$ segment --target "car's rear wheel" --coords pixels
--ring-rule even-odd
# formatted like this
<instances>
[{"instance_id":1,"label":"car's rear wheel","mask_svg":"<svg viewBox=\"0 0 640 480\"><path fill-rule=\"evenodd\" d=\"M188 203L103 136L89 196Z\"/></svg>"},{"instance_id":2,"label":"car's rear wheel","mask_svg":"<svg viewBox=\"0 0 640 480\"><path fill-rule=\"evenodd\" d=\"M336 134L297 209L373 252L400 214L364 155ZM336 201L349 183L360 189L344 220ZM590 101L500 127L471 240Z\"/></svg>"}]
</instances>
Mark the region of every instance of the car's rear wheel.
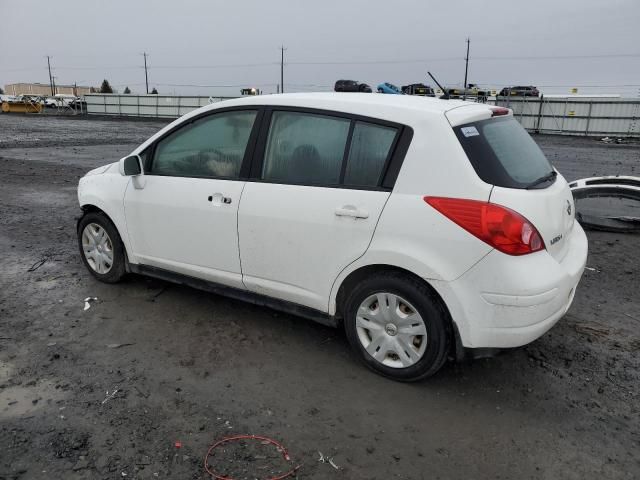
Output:
<instances>
[{"instance_id":1,"label":"car's rear wheel","mask_svg":"<svg viewBox=\"0 0 640 480\"><path fill-rule=\"evenodd\" d=\"M98 212L91 212L84 215L78 226L78 241L83 262L91 274L99 280L108 283L116 283L123 277L126 271L126 259L122 242L116 228L107 216Z\"/></svg>"},{"instance_id":2,"label":"car's rear wheel","mask_svg":"<svg viewBox=\"0 0 640 480\"><path fill-rule=\"evenodd\" d=\"M344 311L344 325L349 342L360 358L369 368L385 376L402 381L415 381L435 374L445 363L449 349L450 331L448 315L439 297L426 285L411 276L395 272L390 272L370 277L358 284L347 298Z\"/></svg>"}]
</instances>

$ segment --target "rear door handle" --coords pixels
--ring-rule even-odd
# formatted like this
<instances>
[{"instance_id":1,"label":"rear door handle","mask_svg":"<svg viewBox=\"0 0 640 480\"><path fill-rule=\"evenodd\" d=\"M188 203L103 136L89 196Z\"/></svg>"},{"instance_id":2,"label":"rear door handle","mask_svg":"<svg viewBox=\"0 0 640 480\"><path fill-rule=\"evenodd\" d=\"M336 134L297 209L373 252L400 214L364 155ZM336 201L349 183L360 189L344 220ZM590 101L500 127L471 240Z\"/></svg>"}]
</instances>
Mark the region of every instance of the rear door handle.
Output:
<instances>
[{"instance_id":1,"label":"rear door handle","mask_svg":"<svg viewBox=\"0 0 640 480\"><path fill-rule=\"evenodd\" d=\"M233 200L229 197L224 196L222 193L216 193L216 194L208 196L208 200L210 203L211 201L214 206L219 206L223 204L231 204Z\"/></svg>"},{"instance_id":2,"label":"rear door handle","mask_svg":"<svg viewBox=\"0 0 640 480\"><path fill-rule=\"evenodd\" d=\"M352 205L345 205L335 210L335 216L343 216L357 218L365 219L369 217L369 215L367 211L356 207Z\"/></svg>"}]
</instances>

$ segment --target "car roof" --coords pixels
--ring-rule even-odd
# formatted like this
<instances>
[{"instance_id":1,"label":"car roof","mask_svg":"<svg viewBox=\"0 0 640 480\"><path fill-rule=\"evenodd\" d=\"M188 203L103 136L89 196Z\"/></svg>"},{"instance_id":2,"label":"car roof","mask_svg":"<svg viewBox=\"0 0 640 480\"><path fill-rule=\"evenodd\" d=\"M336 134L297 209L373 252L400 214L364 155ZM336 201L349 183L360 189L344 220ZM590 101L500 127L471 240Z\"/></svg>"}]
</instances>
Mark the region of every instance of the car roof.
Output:
<instances>
[{"instance_id":1,"label":"car roof","mask_svg":"<svg viewBox=\"0 0 640 480\"><path fill-rule=\"evenodd\" d=\"M297 93L250 96L216 102L192 111L166 126L135 149L133 153L140 153L149 145L180 124L187 122L192 118L220 109L240 107L263 106L294 107L324 110L364 116L409 125L415 125L423 122L426 117L438 118L453 125L490 117L491 112L489 105L459 100L442 100L431 97L404 95L389 95L373 93L357 93L325 92L323 93Z\"/></svg>"},{"instance_id":2,"label":"car roof","mask_svg":"<svg viewBox=\"0 0 640 480\"><path fill-rule=\"evenodd\" d=\"M427 114L442 115L450 110L464 106L489 108L485 105L459 100L443 100L431 97L404 95L388 95L373 93L324 92L320 93L291 93L254 96L228 100L214 103L193 112L189 115L198 114L208 110L238 106L277 106L319 109L365 115L392 120L404 121L404 116L417 114L422 115Z\"/></svg>"}]
</instances>

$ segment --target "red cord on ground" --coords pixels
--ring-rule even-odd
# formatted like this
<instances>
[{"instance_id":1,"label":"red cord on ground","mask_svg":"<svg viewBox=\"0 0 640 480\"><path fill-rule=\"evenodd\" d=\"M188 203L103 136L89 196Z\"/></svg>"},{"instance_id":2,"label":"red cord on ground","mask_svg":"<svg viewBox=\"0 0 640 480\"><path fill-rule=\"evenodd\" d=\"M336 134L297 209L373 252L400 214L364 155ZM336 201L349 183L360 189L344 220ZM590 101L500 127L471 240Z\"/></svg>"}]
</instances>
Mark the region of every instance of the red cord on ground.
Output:
<instances>
[{"instance_id":1,"label":"red cord on ground","mask_svg":"<svg viewBox=\"0 0 640 480\"><path fill-rule=\"evenodd\" d=\"M291 460L285 447L277 441L267 437L256 435L237 435L223 438L212 445L208 450L204 460L205 471L216 480L234 480L233 478L218 474L209 468L208 460L213 450L223 444L239 440L260 440L276 446L277 448L282 454L285 461L290 462ZM265 478L264 480L281 480L294 475L301 466L299 465L287 472L278 476Z\"/></svg>"}]
</instances>

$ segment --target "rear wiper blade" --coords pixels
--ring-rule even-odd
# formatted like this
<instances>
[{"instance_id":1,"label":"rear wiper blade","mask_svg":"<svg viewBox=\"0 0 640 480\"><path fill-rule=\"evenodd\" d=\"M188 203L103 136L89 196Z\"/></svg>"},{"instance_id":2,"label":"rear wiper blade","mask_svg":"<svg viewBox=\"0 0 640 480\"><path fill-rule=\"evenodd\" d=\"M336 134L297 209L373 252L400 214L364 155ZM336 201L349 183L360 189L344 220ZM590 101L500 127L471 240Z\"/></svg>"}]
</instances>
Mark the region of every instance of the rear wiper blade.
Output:
<instances>
[{"instance_id":1,"label":"rear wiper blade","mask_svg":"<svg viewBox=\"0 0 640 480\"><path fill-rule=\"evenodd\" d=\"M547 181L553 180L559 174L554 170L551 171L551 172L537 179L529 184L524 188L529 189L530 189L539 185Z\"/></svg>"}]
</instances>

